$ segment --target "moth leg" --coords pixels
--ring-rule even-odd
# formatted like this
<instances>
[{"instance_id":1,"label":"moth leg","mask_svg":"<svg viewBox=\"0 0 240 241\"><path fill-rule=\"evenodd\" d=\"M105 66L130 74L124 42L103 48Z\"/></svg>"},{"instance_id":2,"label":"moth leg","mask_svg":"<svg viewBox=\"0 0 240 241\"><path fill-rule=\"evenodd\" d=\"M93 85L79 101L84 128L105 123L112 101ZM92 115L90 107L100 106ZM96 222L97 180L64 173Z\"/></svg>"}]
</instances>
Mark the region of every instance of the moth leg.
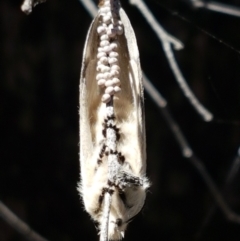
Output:
<instances>
[{"instance_id":1,"label":"moth leg","mask_svg":"<svg viewBox=\"0 0 240 241\"><path fill-rule=\"evenodd\" d=\"M100 153L99 151L99 156L97 160L98 167L99 166L101 165L103 161L103 157L107 154L105 153L106 149L106 144L104 143L101 148Z\"/></svg>"},{"instance_id":2,"label":"moth leg","mask_svg":"<svg viewBox=\"0 0 240 241\"><path fill-rule=\"evenodd\" d=\"M95 214L100 213L98 212L102 209L101 208L106 191L107 192L111 194L111 195L113 194L113 190L109 188L104 187L103 189L102 187L102 191L98 199L98 207L95 211Z\"/></svg>"},{"instance_id":3,"label":"moth leg","mask_svg":"<svg viewBox=\"0 0 240 241\"><path fill-rule=\"evenodd\" d=\"M121 165L124 164L125 160L125 158L120 151L119 153L118 151L118 161Z\"/></svg>"},{"instance_id":4,"label":"moth leg","mask_svg":"<svg viewBox=\"0 0 240 241\"><path fill-rule=\"evenodd\" d=\"M120 189L124 189L128 187L134 187L143 186L143 180L140 178L129 173L122 171L116 176L115 183L115 185L119 187Z\"/></svg>"}]
</instances>

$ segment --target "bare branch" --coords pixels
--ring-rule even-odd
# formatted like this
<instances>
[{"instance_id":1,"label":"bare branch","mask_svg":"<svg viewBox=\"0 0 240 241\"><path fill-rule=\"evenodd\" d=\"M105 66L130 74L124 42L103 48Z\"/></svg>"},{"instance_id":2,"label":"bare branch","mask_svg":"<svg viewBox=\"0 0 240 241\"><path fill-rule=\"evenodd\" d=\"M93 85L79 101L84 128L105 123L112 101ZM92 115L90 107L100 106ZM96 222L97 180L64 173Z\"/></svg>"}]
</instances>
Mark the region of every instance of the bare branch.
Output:
<instances>
[{"instance_id":1,"label":"bare branch","mask_svg":"<svg viewBox=\"0 0 240 241\"><path fill-rule=\"evenodd\" d=\"M162 108L166 107L167 103L167 102L156 89L151 82L147 77L143 71L143 82L145 89L153 100L154 100L158 107Z\"/></svg>"},{"instance_id":2,"label":"bare branch","mask_svg":"<svg viewBox=\"0 0 240 241\"><path fill-rule=\"evenodd\" d=\"M161 95L160 95L155 87L148 81L145 76L145 87L148 92L161 111L161 112L173 134L176 140L182 151L183 157L187 158L190 163L195 167L203 179L214 199L216 203L222 211L228 220L240 224L240 216L232 211L226 202L215 184L213 180L207 171L202 161L195 155L187 141L184 135L179 126L173 118L169 110L168 109L166 100L162 99Z\"/></svg>"},{"instance_id":3,"label":"bare branch","mask_svg":"<svg viewBox=\"0 0 240 241\"><path fill-rule=\"evenodd\" d=\"M229 170L226 178L224 187L223 188L223 195L229 185L233 180L238 172L240 167L240 147L239 147L237 155L234 159L232 164ZM197 238L199 239L201 236L204 230L210 221L214 214L216 210L217 207L214 203L213 205L210 209L196 235Z\"/></svg>"},{"instance_id":4,"label":"bare branch","mask_svg":"<svg viewBox=\"0 0 240 241\"><path fill-rule=\"evenodd\" d=\"M208 2L197 0L190 0L190 2L194 7L199 8L205 8L205 9L221 13L226 14L237 17L240 17L240 8L232 6L229 5L216 2Z\"/></svg>"},{"instance_id":5,"label":"bare branch","mask_svg":"<svg viewBox=\"0 0 240 241\"><path fill-rule=\"evenodd\" d=\"M196 110L202 117L205 121L210 121L213 119L213 115L199 102L191 90L181 72L174 57L174 55L171 48L171 44L173 44L174 49L179 50L183 48L183 44L178 40L172 36L167 33L161 26L154 17L153 15L142 0L130 0L130 3L136 6L142 14L145 17L149 24L155 32L162 43L165 54L168 60L170 66L178 83L184 94Z\"/></svg>"},{"instance_id":6,"label":"bare branch","mask_svg":"<svg viewBox=\"0 0 240 241\"><path fill-rule=\"evenodd\" d=\"M104 196L104 206L102 220L100 234L100 241L107 241L108 239L108 232L109 216L111 207L112 197L107 191Z\"/></svg>"},{"instance_id":7,"label":"bare branch","mask_svg":"<svg viewBox=\"0 0 240 241\"><path fill-rule=\"evenodd\" d=\"M104 202L103 213L100 231L100 241L108 241L109 225L109 217L111 208L112 198L110 193L106 192L104 195ZM113 152L117 152L117 131L112 128L108 127L114 124L114 122L112 119L108 119L106 133L106 148L107 148ZM108 180L112 182L113 183L117 173L119 172L119 166L117 154L109 154L107 159L108 161ZM106 104L106 113L107 113L106 117L109 118L115 116L114 109L113 98L112 96L110 103Z\"/></svg>"},{"instance_id":8,"label":"bare branch","mask_svg":"<svg viewBox=\"0 0 240 241\"><path fill-rule=\"evenodd\" d=\"M192 157L193 153L193 152L189 145L180 128L176 122L171 115L169 111L167 106L167 102L161 95L158 91L148 79L146 75L143 75L144 79L144 85L145 89L148 93L157 106L159 107L169 127L173 133L174 136L182 151L182 155L187 158L188 158Z\"/></svg>"},{"instance_id":9,"label":"bare branch","mask_svg":"<svg viewBox=\"0 0 240 241\"><path fill-rule=\"evenodd\" d=\"M31 13L33 8L37 5L46 1L47 0L24 0L23 4L21 6L21 10L28 15L29 14Z\"/></svg>"},{"instance_id":10,"label":"bare branch","mask_svg":"<svg viewBox=\"0 0 240 241\"><path fill-rule=\"evenodd\" d=\"M179 50L184 48L183 43L182 43L177 39L165 31L157 21L153 15L142 0L129 0L132 5L135 5L146 19L149 24L155 32L158 37L163 43L165 42L169 42L174 45L174 49Z\"/></svg>"},{"instance_id":11,"label":"bare branch","mask_svg":"<svg viewBox=\"0 0 240 241\"><path fill-rule=\"evenodd\" d=\"M163 44L164 51L169 63L172 70L178 83L184 94L188 99L189 101L194 107L197 111L203 118L206 121L210 121L213 119L213 115L200 103L191 90L188 85L184 77L181 72L174 56L173 52L171 48L170 42L166 42L166 40Z\"/></svg>"},{"instance_id":12,"label":"bare branch","mask_svg":"<svg viewBox=\"0 0 240 241\"><path fill-rule=\"evenodd\" d=\"M230 169L227 176L225 183L225 186L232 182L232 181L236 175L239 170L240 166L240 146L238 149L237 155L234 159Z\"/></svg>"},{"instance_id":13,"label":"bare branch","mask_svg":"<svg viewBox=\"0 0 240 241\"><path fill-rule=\"evenodd\" d=\"M37 233L30 228L26 223L19 218L5 205L0 201L0 217L5 221L11 226L28 240L33 241L46 241L48 240L42 237Z\"/></svg>"},{"instance_id":14,"label":"bare branch","mask_svg":"<svg viewBox=\"0 0 240 241\"><path fill-rule=\"evenodd\" d=\"M97 14L97 10L98 11L97 7L95 3L89 0L79 0L85 8L86 10L93 19Z\"/></svg>"}]
</instances>

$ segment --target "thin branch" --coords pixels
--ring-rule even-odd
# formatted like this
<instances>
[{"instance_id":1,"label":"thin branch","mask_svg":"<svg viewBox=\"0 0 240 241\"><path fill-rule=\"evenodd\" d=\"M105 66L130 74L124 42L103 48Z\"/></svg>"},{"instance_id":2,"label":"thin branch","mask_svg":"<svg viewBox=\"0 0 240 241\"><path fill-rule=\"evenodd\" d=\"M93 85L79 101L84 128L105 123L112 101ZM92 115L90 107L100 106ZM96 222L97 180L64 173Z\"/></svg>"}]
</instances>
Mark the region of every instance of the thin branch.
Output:
<instances>
[{"instance_id":1,"label":"thin branch","mask_svg":"<svg viewBox=\"0 0 240 241\"><path fill-rule=\"evenodd\" d=\"M0 217L5 221L11 226L28 240L33 241L46 241L48 240L42 237L37 233L30 228L26 223L19 218L4 204L0 201Z\"/></svg>"},{"instance_id":2,"label":"thin branch","mask_svg":"<svg viewBox=\"0 0 240 241\"><path fill-rule=\"evenodd\" d=\"M21 6L21 10L28 15L29 14L31 13L33 8L37 5L46 1L47 0L24 0L23 4Z\"/></svg>"},{"instance_id":3,"label":"thin branch","mask_svg":"<svg viewBox=\"0 0 240 241\"><path fill-rule=\"evenodd\" d=\"M106 103L106 118L107 122L105 123L107 128L106 129L106 150L107 148L109 153L108 156L108 183L114 183L117 175L119 174L120 166L118 159L117 148L117 130L111 127L115 125L114 120L115 115L114 110L114 106L113 95L108 103ZM111 184L107 184L109 185L108 191L104 193L103 213L101 222L100 233L100 241L108 241L109 223L109 218L111 207L112 199L111 195L114 190L111 190L110 185ZM94 17L97 15L98 9L96 5L92 1L86 0L80 0L83 5L92 17ZM111 0L110 3L111 9L115 9L117 4L120 6L119 0Z\"/></svg>"},{"instance_id":4,"label":"thin branch","mask_svg":"<svg viewBox=\"0 0 240 241\"><path fill-rule=\"evenodd\" d=\"M240 224L240 216L231 210L227 203L226 202L210 176L205 168L205 167L202 162L197 156L193 155L193 157L188 160L197 168L197 169L201 175L208 187L214 198L216 202L216 203L222 211L227 219L232 222L236 222L236 223Z\"/></svg>"},{"instance_id":5,"label":"thin branch","mask_svg":"<svg viewBox=\"0 0 240 241\"><path fill-rule=\"evenodd\" d=\"M227 188L231 182L232 182L239 170L240 166L240 147L239 147L237 155L234 159L229 171L226 178L223 190L223 194L227 189ZM196 235L196 238L199 240L204 230L210 221L214 214L216 210L217 206L214 204L210 209L203 222Z\"/></svg>"},{"instance_id":6,"label":"thin branch","mask_svg":"<svg viewBox=\"0 0 240 241\"><path fill-rule=\"evenodd\" d=\"M114 125L114 121L113 121L112 117L115 116L114 112L113 101L113 97L111 97L111 99L110 103L106 104L106 116L108 120L106 124L107 124L106 135L106 147L110 152L108 156L108 180L112 183L114 183L115 179L116 176L119 171L119 164L117 154L115 153L117 149L117 135L116 130L115 130L109 126ZM111 207L112 199L111 195L112 195L108 190L104 195L104 204L103 213L100 232L100 241L108 241L109 216Z\"/></svg>"},{"instance_id":7,"label":"thin branch","mask_svg":"<svg viewBox=\"0 0 240 241\"><path fill-rule=\"evenodd\" d=\"M92 1L88 0L79 0L85 8L86 10L93 19L97 14L98 9L97 8L96 4Z\"/></svg>"},{"instance_id":8,"label":"thin branch","mask_svg":"<svg viewBox=\"0 0 240 241\"><path fill-rule=\"evenodd\" d=\"M165 31L157 21L156 19L147 7L145 3L141 0L129 0L129 2L133 5L135 5L146 19L149 24L155 32L160 41L164 43L165 42L169 42L174 45L174 49L179 50L180 50L184 48L183 43L176 38Z\"/></svg>"},{"instance_id":9,"label":"thin branch","mask_svg":"<svg viewBox=\"0 0 240 241\"><path fill-rule=\"evenodd\" d=\"M210 121L213 119L213 115L202 105L194 95L190 88L189 87L185 79L182 74L176 61L172 50L171 47L170 42L166 42L166 40L163 44L164 51L168 59L168 61L178 83L184 94L195 108L199 114L203 117L205 121Z\"/></svg>"},{"instance_id":10,"label":"thin branch","mask_svg":"<svg viewBox=\"0 0 240 241\"><path fill-rule=\"evenodd\" d=\"M187 142L187 141L183 135L178 125L172 117L167 108L167 102L161 95L158 91L149 80L145 74L143 74L143 81L145 89L158 107L159 107L166 121L173 133L175 138L180 146L180 147L182 151L182 155L187 158L191 157L192 155L192 151Z\"/></svg>"},{"instance_id":11,"label":"thin branch","mask_svg":"<svg viewBox=\"0 0 240 241\"><path fill-rule=\"evenodd\" d=\"M231 210L218 189L213 180L206 169L202 161L195 155L187 141L184 135L179 126L173 118L169 110L168 109L166 100L162 99L161 95L160 95L155 87L150 83L146 77L144 81L146 83L145 88L147 89L150 96L157 105L161 111L161 112L173 134L176 140L182 151L182 155L195 167L203 179L214 199L216 203L222 211L226 218L230 221L240 224L240 216Z\"/></svg>"},{"instance_id":12,"label":"thin branch","mask_svg":"<svg viewBox=\"0 0 240 241\"><path fill-rule=\"evenodd\" d=\"M110 194L111 193L106 192L104 196L104 204L102 220L101 224L100 235L100 241L108 241L108 234L109 220L109 216L111 207L112 197Z\"/></svg>"},{"instance_id":13,"label":"thin branch","mask_svg":"<svg viewBox=\"0 0 240 241\"><path fill-rule=\"evenodd\" d=\"M205 9L221 13L226 14L237 17L240 17L240 8L232 6L229 5L216 2L208 2L197 0L190 0L190 3L194 6L192 7L201 8L205 8Z\"/></svg>"},{"instance_id":14,"label":"thin branch","mask_svg":"<svg viewBox=\"0 0 240 241\"><path fill-rule=\"evenodd\" d=\"M155 105L156 103L158 107L162 108L166 107L167 103L167 102L162 96L156 89L151 82L147 77L144 72L142 73L143 77L143 82L145 90L146 90L151 97L155 102Z\"/></svg>"},{"instance_id":15,"label":"thin branch","mask_svg":"<svg viewBox=\"0 0 240 241\"><path fill-rule=\"evenodd\" d=\"M238 149L237 155L233 162L229 171L226 179L225 186L232 182L240 168L240 146Z\"/></svg>"},{"instance_id":16,"label":"thin branch","mask_svg":"<svg viewBox=\"0 0 240 241\"><path fill-rule=\"evenodd\" d=\"M167 33L161 26L154 17L153 15L147 7L143 0L129 0L131 4L135 5L146 19L150 25L157 35L163 46L163 49L168 60L170 66L178 83L184 94L196 110L202 117L205 121L210 121L213 119L213 115L199 102L191 90L181 72L179 67L178 66L171 48L171 44L173 45L174 49L179 50L183 48L183 46L181 42Z\"/></svg>"}]
</instances>

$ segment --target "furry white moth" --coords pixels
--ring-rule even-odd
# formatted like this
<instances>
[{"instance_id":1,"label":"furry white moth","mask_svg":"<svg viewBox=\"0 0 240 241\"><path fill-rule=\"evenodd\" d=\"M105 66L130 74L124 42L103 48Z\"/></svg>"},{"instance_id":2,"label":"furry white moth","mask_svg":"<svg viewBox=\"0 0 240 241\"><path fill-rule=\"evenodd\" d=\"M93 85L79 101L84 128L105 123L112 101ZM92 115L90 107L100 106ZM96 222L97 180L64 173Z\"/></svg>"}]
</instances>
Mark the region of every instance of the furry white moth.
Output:
<instances>
[{"instance_id":1,"label":"furry white moth","mask_svg":"<svg viewBox=\"0 0 240 241\"><path fill-rule=\"evenodd\" d=\"M141 72L138 49L135 35L129 20L126 14L117 1L102 1L98 14L93 21L88 32L84 49L80 83L80 153L81 179L79 188L85 208L95 222L99 224L100 235L106 232L106 240L121 240L128 224L140 211L144 204L147 190L149 183L146 177L146 155L144 110L142 76Z\"/></svg>"}]
</instances>

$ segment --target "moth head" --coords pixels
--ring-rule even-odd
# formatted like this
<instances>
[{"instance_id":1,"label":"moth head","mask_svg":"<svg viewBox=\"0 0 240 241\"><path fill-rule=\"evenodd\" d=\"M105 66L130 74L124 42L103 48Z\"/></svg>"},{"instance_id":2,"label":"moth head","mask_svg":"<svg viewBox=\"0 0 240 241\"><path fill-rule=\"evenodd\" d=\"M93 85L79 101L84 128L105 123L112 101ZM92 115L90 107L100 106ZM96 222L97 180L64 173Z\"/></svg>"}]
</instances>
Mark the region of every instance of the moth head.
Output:
<instances>
[{"instance_id":1,"label":"moth head","mask_svg":"<svg viewBox=\"0 0 240 241\"><path fill-rule=\"evenodd\" d=\"M149 186L149 182L148 182L147 178L143 178L143 182L144 182L143 186L134 188L126 188L123 194L122 192L121 195L117 194L113 195L113 199L114 203L119 205L113 205L110 212L108 229L109 233L109 240L114 241L120 240L124 238L124 234L126 230L128 225L141 211L145 203L146 191Z\"/></svg>"}]
</instances>

